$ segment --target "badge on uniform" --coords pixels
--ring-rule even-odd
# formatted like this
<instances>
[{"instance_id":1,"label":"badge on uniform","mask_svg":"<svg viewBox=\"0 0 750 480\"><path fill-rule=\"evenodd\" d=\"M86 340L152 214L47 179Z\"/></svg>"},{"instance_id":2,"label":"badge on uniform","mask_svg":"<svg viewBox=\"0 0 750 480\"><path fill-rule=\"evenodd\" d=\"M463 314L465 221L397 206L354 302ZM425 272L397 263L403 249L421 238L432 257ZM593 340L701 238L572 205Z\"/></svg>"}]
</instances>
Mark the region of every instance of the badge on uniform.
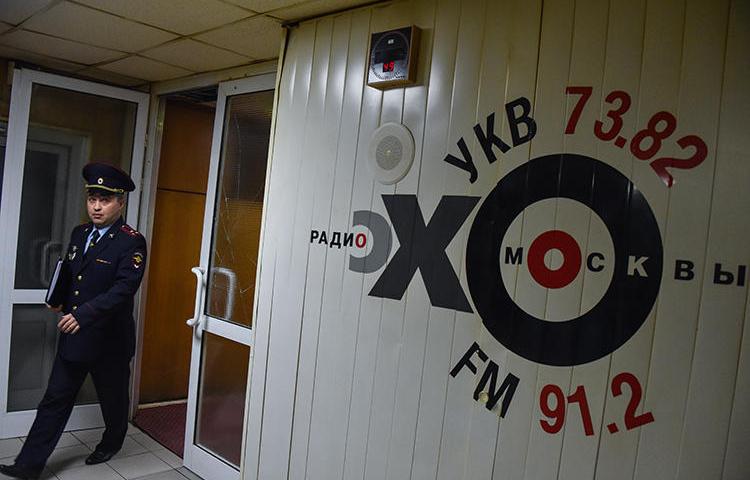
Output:
<instances>
[{"instance_id":1,"label":"badge on uniform","mask_svg":"<svg viewBox=\"0 0 750 480\"><path fill-rule=\"evenodd\" d=\"M143 254L139 252L135 252L133 256L133 267L137 269L139 269L141 266L143 262Z\"/></svg>"}]
</instances>

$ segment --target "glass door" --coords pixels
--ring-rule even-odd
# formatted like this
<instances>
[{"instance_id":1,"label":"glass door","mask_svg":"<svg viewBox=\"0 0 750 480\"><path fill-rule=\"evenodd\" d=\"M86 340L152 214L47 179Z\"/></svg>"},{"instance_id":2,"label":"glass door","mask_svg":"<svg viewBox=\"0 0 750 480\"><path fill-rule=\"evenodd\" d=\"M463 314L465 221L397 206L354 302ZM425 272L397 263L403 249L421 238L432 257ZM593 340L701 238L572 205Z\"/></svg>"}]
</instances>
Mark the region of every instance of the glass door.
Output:
<instances>
[{"instance_id":1,"label":"glass door","mask_svg":"<svg viewBox=\"0 0 750 480\"><path fill-rule=\"evenodd\" d=\"M8 129L0 132L0 151L4 151L0 209L0 329L3 333L0 337L0 438L25 435L34 419L36 408L44 393L55 354L58 332L56 326L59 315L47 309L44 303L45 294L55 262L64 251L73 227L86 221L84 181L81 175L81 168L91 160L114 164L128 172L137 180L141 177L148 102L148 94L29 70L14 70ZM91 428L103 425L92 382L88 378L80 393L67 429ZM138 187L129 197L126 217L136 223L140 192Z\"/></svg>"},{"instance_id":2,"label":"glass door","mask_svg":"<svg viewBox=\"0 0 750 480\"><path fill-rule=\"evenodd\" d=\"M203 231L200 267L192 268L197 277L195 315L187 322L193 329L193 338L184 459L185 466L205 478L216 480L234 480L240 478L246 415L254 413L245 411L253 344L253 320L255 309L255 291L274 91L275 75L270 74L220 84L217 100Z\"/></svg>"}]
</instances>

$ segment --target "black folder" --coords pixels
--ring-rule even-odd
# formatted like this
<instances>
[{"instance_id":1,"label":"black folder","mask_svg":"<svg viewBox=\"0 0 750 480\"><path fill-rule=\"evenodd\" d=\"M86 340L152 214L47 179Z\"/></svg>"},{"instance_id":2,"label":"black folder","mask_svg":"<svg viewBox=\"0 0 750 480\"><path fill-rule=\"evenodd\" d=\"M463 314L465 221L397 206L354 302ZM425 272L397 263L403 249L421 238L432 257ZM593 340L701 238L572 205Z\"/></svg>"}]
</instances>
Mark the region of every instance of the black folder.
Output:
<instances>
[{"instance_id":1,"label":"black folder","mask_svg":"<svg viewBox=\"0 0 750 480\"><path fill-rule=\"evenodd\" d=\"M63 272L65 265L62 259L58 259L46 294L45 301L50 306L56 307L62 304L65 298L66 291L65 293L66 276Z\"/></svg>"}]
</instances>

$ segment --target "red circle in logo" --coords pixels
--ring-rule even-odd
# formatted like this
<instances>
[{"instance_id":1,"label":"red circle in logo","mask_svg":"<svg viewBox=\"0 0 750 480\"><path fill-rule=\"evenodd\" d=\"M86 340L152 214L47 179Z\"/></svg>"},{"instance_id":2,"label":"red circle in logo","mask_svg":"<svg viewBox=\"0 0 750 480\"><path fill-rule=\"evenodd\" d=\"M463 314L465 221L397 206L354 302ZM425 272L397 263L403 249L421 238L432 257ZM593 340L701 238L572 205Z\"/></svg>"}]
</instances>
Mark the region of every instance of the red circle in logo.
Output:
<instances>
[{"instance_id":1,"label":"red circle in logo","mask_svg":"<svg viewBox=\"0 0 750 480\"><path fill-rule=\"evenodd\" d=\"M580 271L582 257L580 248L575 239L567 233L559 230L553 230L542 233L534 240L529 248L528 255L528 268L534 280L544 287L555 289L565 287L573 281ZM544 260L546 253L554 248L560 251L564 258L563 263L557 270L551 270L545 265Z\"/></svg>"}]
</instances>

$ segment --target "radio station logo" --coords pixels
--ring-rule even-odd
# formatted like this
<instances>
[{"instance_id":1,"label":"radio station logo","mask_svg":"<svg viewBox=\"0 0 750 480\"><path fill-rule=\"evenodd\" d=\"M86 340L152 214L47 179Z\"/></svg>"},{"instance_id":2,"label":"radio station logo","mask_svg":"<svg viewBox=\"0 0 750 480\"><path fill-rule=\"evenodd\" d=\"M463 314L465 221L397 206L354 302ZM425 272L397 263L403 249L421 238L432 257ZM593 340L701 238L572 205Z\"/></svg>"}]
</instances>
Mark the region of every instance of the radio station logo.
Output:
<instances>
[{"instance_id":1,"label":"radio station logo","mask_svg":"<svg viewBox=\"0 0 750 480\"><path fill-rule=\"evenodd\" d=\"M471 227L466 250L466 272L471 299L487 330L504 346L528 360L548 365L569 366L590 362L613 352L635 334L649 314L658 293L662 275L662 244L658 224L644 196L625 176L601 161L577 154L560 154L535 158L506 175L482 202ZM476 196L444 196L427 222L415 195L382 195L390 222L378 213L364 210L353 213L353 226L369 230L348 233L312 231L310 242L363 249L365 256L350 255L349 270L370 274L384 268L368 295L400 300L419 270L432 305L470 313L474 311L445 250L481 199ZM596 298L570 312L540 312L538 299L580 292L586 282L587 298ZM391 258L394 230L400 247ZM519 280L524 285L525 295L515 295ZM536 226L554 224L555 228L535 230Z\"/></svg>"},{"instance_id":2,"label":"radio station logo","mask_svg":"<svg viewBox=\"0 0 750 480\"><path fill-rule=\"evenodd\" d=\"M420 272L431 306L478 314L486 330L504 347L527 360L543 365L569 367L596 361L616 351L637 333L653 309L663 278L683 283L700 279L702 265L689 259L673 258L673 270L663 276L666 266L659 225L645 196L625 175L603 161L575 153L561 153L534 158L505 175L485 197L444 195L429 218L424 215L415 194L381 195L387 216L368 210L355 211L351 232L312 230L309 242L333 248L349 248L349 271L379 275L368 294L374 297L401 300L415 275ZM698 168L707 157L708 147L698 135L690 134L672 139L679 132L677 117L669 112L655 112L632 136L623 130L623 119L632 103L629 93L617 90L606 95L604 103L612 106L604 119L593 122L593 137L621 149L629 148L633 158L651 168L668 189L677 184L672 172ZM538 130L529 99L521 97L503 105L508 136L504 139L495 128L497 111L472 127L475 142L468 143L462 136L456 143L459 157L447 152L443 160L473 184L481 173L472 155L480 152L490 166L511 149L532 141ZM521 379L494 362L475 341L449 372L453 378L464 370L479 378L472 398L505 417ZM632 395L623 419L627 431L655 421L650 411L637 414L642 388L636 375L621 371L611 378L612 396L623 394L622 385L628 384ZM565 402L579 404L586 435L595 435L583 384L568 396L558 385L545 385L538 395L543 414L551 418L550 397L556 397L558 410ZM576 100L563 134L574 135L577 128L589 128L579 121L594 91L591 86L568 86L564 93ZM466 293L446 250L474 211L465 250ZM713 263L713 284L746 288L748 266ZM665 157L661 149L672 141L685 152L682 158ZM555 417L553 422L540 421L541 429L552 434L559 432L564 422ZM613 422L606 426L611 435L621 428ZM392 254L395 233L399 248Z\"/></svg>"}]
</instances>

